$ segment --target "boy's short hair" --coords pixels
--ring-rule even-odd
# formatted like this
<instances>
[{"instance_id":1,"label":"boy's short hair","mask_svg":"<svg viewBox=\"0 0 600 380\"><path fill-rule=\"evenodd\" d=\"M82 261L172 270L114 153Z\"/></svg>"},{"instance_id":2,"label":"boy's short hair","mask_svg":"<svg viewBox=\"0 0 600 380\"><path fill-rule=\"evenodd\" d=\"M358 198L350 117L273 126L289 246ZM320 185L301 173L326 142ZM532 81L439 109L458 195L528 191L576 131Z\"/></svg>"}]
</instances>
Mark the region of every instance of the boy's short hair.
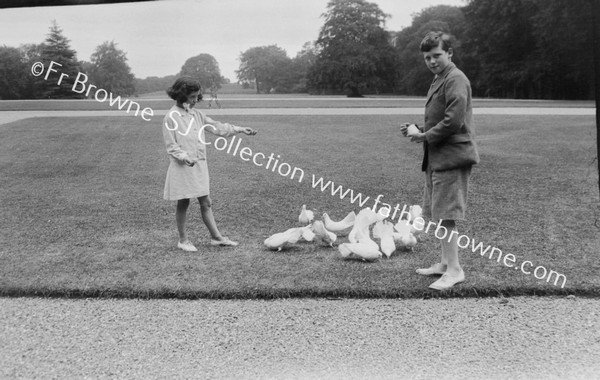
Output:
<instances>
[{"instance_id":1,"label":"boy's short hair","mask_svg":"<svg viewBox=\"0 0 600 380\"><path fill-rule=\"evenodd\" d=\"M181 103L186 102L190 93L203 90L199 81L193 78L189 77L182 77L177 79L173 85L168 89L166 91L170 98L176 101ZM201 93L198 96L198 100L202 99Z\"/></svg>"},{"instance_id":2,"label":"boy's short hair","mask_svg":"<svg viewBox=\"0 0 600 380\"><path fill-rule=\"evenodd\" d=\"M435 32L433 31L428 33L423 39L420 44L420 48L421 52L429 52L430 50L440 46L440 40L442 43L441 48L447 52L451 47L451 36L443 32Z\"/></svg>"}]
</instances>

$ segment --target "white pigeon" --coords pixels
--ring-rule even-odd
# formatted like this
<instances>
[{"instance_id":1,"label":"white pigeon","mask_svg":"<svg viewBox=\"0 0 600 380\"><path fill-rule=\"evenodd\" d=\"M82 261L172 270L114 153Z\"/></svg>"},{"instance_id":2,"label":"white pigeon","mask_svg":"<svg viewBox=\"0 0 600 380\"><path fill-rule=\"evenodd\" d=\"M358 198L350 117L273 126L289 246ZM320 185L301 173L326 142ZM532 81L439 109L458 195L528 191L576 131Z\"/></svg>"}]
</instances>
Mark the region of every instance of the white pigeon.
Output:
<instances>
[{"instance_id":1,"label":"white pigeon","mask_svg":"<svg viewBox=\"0 0 600 380\"><path fill-rule=\"evenodd\" d=\"M281 251L282 249L290 244L296 243L302 237L305 227L297 227L288 229L284 232L274 234L267 238L264 242L265 246L270 249L273 250Z\"/></svg>"},{"instance_id":2,"label":"white pigeon","mask_svg":"<svg viewBox=\"0 0 600 380\"><path fill-rule=\"evenodd\" d=\"M376 222L372 230L373 236L375 238L381 239L381 237L383 233L384 228L383 223L382 221L377 221L379 222Z\"/></svg>"},{"instance_id":3,"label":"white pigeon","mask_svg":"<svg viewBox=\"0 0 600 380\"><path fill-rule=\"evenodd\" d=\"M400 238L401 243L403 247L412 251L414 247L417 243L417 238L411 233L407 234L409 235L402 235Z\"/></svg>"},{"instance_id":4,"label":"white pigeon","mask_svg":"<svg viewBox=\"0 0 600 380\"><path fill-rule=\"evenodd\" d=\"M348 235L348 239L350 243L358 243L359 240L369 236L369 234L368 225L364 225L361 223L355 223L355 224L352 229Z\"/></svg>"},{"instance_id":5,"label":"white pigeon","mask_svg":"<svg viewBox=\"0 0 600 380\"><path fill-rule=\"evenodd\" d=\"M335 233L339 233L344 231L354 226L356 218L356 213L352 210L345 218L338 222L332 221L327 213L324 213L322 216L323 221L326 229L330 231Z\"/></svg>"},{"instance_id":6,"label":"white pigeon","mask_svg":"<svg viewBox=\"0 0 600 380\"><path fill-rule=\"evenodd\" d=\"M393 233L393 239L397 247L411 250L417 243L416 235L412 232L416 230L408 220L403 219L398 221L394 227L397 232Z\"/></svg>"},{"instance_id":7,"label":"white pigeon","mask_svg":"<svg viewBox=\"0 0 600 380\"><path fill-rule=\"evenodd\" d=\"M312 222L314 218L314 212L306 209L306 205L303 205L298 219L301 224L308 224Z\"/></svg>"},{"instance_id":8,"label":"white pigeon","mask_svg":"<svg viewBox=\"0 0 600 380\"><path fill-rule=\"evenodd\" d=\"M375 224L373 231L373 236L380 239L380 243L381 251L389 258L396 249L396 247L393 235L394 233L394 226L390 222L386 221L380 221Z\"/></svg>"},{"instance_id":9,"label":"white pigeon","mask_svg":"<svg viewBox=\"0 0 600 380\"><path fill-rule=\"evenodd\" d=\"M379 221L382 221L388 217L389 217L391 211L390 207L385 206L380 208L379 208L376 213L378 222Z\"/></svg>"},{"instance_id":10,"label":"white pigeon","mask_svg":"<svg viewBox=\"0 0 600 380\"><path fill-rule=\"evenodd\" d=\"M376 213L370 208L365 208L359 212L357 216L353 227L348 236L350 243L357 243L359 240L369 236L369 226L374 223L381 220L385 219L385 217L378 213Z\"/></svg>"},{"instance_id":11,"label":"white pigeon","mask_svg":"<svg viewBox=\"0 0 600 380\"><path fill-rule=\"evenodd\" d=\"M421 206L417 205L413 205L409 207L409 212L411 216L411 220L415 221L414 220L415 218L423 216L422 215L422 210Z\"/></svg>"},{"instance_id":12,"label":"white pigeon","mask_svg":"<svg viewBox=\"0 0 600 380\"><path fill-rule=\"evenodd\" d=\"M410 227L410 233L414 235L416 237L420 235L422 231L414 227L414 226L411 222Z\"/></svg>"},{"instance_id":13,"label":"white pigeon","mask_svg":"<svg viewBox=\"0 0 600 380\"><path fill-rule=\"evenodd\" d=\"M412 250L417 243L417 239L411 232L403 234L398 232L394 232L392 236L396 247L398 248L402 248L410 250Z\"/></svg>"},{"instance_id":14,"label":"white pigeon","mask_svg":"<svg viewBox=\"0 0 600 380\"><path fill-rule=\"evenodd\" d=\"M301 235L304 240L308 242L312 242L315 237L315 233L312 230L312 225L308 225L306 226L301 228L302 230L302 235Z\"/></svg>"},{"instance_id":15,"label":"white pigeon","mask_svg":"<svg viewBox=\"0 0 600 380\"><path fill-rule=\"evenodd\" d=\"M394 226L395 229L399 234L404 235L410 234L413 227L409 222L409 221L405 219L402 219L397 222Z\"/></svg>"},{"instance_id":16,"label":"white pigeon","mask_svg":"<svg viewBox=\"0 0 600 380\"><path fill-rule=\"evenodd\" d=\"M332 232L327 230L323 222L321 221L314 221L312 225L312 229L316 237L322 242L332 247L338 236Z\"/></svg>"},{"instance_id":17,"label":"white pigeon","mask_svg":"<svg viewBox=\"0 0 600 380\"><path fill-rule=\"evenodd\" d=\"M353 243L344 243L339 245L338 249L341 255L345 259L358 259L371 262L381 258L382 255L377 244L372 240L368 236L359 242Z\"/></svg>"},{"instance_id":18,"label":"white pigeon","mask_svg":"<svg viewBox=\"0 0 600 380\"><path fill-rule=\"evenodd\" d=\"M413 205L409 207L409 212L411 216L411 228L410 232L416 237L417 236L421 233L423 228L419 229L415 228L414 226L414 222L416 218L422 218L422 208L418 205Z\"/></svg>"}]
</instances>

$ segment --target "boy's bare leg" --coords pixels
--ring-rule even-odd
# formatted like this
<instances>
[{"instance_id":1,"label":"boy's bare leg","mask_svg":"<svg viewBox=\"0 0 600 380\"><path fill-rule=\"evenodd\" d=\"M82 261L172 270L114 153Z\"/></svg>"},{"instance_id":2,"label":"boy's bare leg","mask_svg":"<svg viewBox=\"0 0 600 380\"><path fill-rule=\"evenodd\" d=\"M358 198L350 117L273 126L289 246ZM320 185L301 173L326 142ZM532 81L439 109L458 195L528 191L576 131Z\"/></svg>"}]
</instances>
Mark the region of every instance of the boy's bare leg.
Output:
<instances>
[{"instance_id":1,"label":"boy's bare leg","mask_svg":"<svg viewBox=\"0 0 600 380\"><path fill-rule=\"evenodd\" d=\"M456 226L454 220L443 220L441 224L443 226L448 230L449 235L445 236L441 243L448 263L446 271L442 277L430 285L429 288L442 291L449 289L458 283L463 282L465 278L464 273L458 261L458 250Z\"/></svg>"},{"instance_id":2,"label":"boy's bare leg","mask_svg":"<svg viewBox=\"0 0 600 380\"><path fill-rule=\"evenodd\" d=\"M443 243L441 246L441 255L440 262L432 264L429 268L420 268L416 270L417 273L423 275L440 275L446 272L448 265L448 254L446 253L447 249ZM442 226L444 226L444 221L442 221Z\"/></svg>"},{"instance_id":3,"label":"boy's bare leg","mask_svg":"<svg viewBox=\"0 0 600 380\"><path fill-rule=\"evenodd\" d=\"M441 258L440 263L436 264L442 266L444 271L445 272L448 266L448 249L445 244L442 244L448 239L445 239L441 241ZM443 220L441 226L444 226ZM449 233L451 232L449 229Z\"/></svg>"},{"instance_id":4,"label":"boy's bare leg","mask_svg":"<svg viewBox=\"0 0 600 380\"><path fill-rule=\"evenodd\" d=\"M452 232L456 230L456 224L454 220L443 220L441 224L444 227L448 230L448 236L441 240L442 248L442 263L447 265L446 273L452 276L458 276L462 269L459 263L457 238L458 234Z\"/></svg>"},{"instance_id":5,"label":"boy's bare leg","mask_svg":"<svg viewBox=\"0 0 600 380\"><path fill-rule=\"evenodd\" d=\"M456 231L456 224L454 220L445 219L441 221L441 226L445 227L447 231L447 235L441 241L441 261L432 265L428 268L417 269L417 273L425 275L440 274L447 273L452 276L458 276L462 270L462 269L459 263L457 238L458 233L452 231Z\"/></svg>"},{"instance_id":6,"label":"boy's bare leg","mask_svg":"<svg viewBox=\"0 0 600 380\"><path fill-rule=\"evenodd\" d=\"M447 269L447 262L446 255L444 252L444 247L442 244L442 247L441 262L436 263L432 264L429 268L419 268L415 271L419 274L424 275L430 276L428 275L441 275L445 273Z\"/></svg>"}]
</instances>

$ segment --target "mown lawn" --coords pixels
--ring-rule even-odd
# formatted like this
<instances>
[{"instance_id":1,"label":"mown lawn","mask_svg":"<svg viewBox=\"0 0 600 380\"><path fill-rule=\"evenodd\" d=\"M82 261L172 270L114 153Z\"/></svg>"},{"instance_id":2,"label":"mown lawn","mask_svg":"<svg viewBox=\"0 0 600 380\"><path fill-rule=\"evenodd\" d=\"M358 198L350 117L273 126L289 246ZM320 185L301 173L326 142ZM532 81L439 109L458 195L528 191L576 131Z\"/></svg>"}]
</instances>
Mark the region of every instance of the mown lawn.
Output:
<instances>
[{"instance_id":1,"label":"mown lawn","mask_svg":"<svg viewBox=\"0 0 600 380\"><path fill-rule=\"evenodd\" d=\"M224 109L245 108L348 108L358 107L365 108L413 107L422 108L426 102L424 97L367 96L363 98L348 98L344 96L313 96L306 94L224 94L218 98ZM113 106L110 105L110 99L100 102L94 99L75 99L45 100L30 100L0 101L0 111L57 110L118 110L118 101L113 99ZM549 101L498 99L474 99L474 107L533 107L594 108L594 102L588 101ZM128 99L139 104L140 111L147 107L156 111L169 109L173 103L164 92L148 94L148 96L132 97ZM198 104L199 108L208 109L208 94L204 101ZM133 104L130 114L135 113L137 107ZM122 109L127 110L129 102Z\"/></svg>"},{"instance_id":2,"label":"mown lawn","mask_svg":"<svg viewBox=\"0 0 600 380\"><path fill-rule=\"evenodd\" d=\"M335 249L302 242L283 252L267 251L261 242L270 235L296 225L301 204L306 204L319 215L327 211L335 220L360 207L311 187L312 174L373 198L382 193L382 201L395 205L420 203L423 178L420 170L421 148L398 135L398 116L222 116L222 120L259 129L255 137L242 136L242 145L260 153L280 155L280 161L305 170L301 183L209 147L212 196L217 223L225 234L243 243L237 248L214 248L207 245L209 240L197 204L192 207L188 227L200 253L189 253L176 249L177 236L174 219L174 202L161 200L167 163L159 122L149 123L134 117L108 117L32 118L0 126L1 224L0 245L0 296L20 295L210 298L283 297L427 297L441 295L426 288L434 279L418 276L414 270L437 260L440 243L430 232L412 252L401 252L375 263L342 260ZM593 117L519 116L477 116L478 134L482 162L473 172L468 221L458 224L461 233L515 255L518 263L525 261L565 275L567 279L564 289L463 249L460 254L467 276L466 282L441 296L465 296L547 294L600 295L599 229L593 224L599 216L594 123ZM402 121L420 122L421 116L407 116Z\"/></svg>"}]
</instances>

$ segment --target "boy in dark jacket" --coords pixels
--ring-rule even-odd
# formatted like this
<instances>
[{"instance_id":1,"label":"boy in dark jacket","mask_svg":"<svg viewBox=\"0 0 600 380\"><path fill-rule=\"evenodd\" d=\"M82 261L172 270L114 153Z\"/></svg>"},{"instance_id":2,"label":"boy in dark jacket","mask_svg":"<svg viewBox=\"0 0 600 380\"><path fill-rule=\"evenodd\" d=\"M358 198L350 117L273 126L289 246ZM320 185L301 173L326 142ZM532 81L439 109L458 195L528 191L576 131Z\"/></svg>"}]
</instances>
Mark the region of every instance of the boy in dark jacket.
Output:
<instances>
[{"instance_id":1,"label":"boy in dark jacket","mask_svg":"<svg viewBox=\"0 0 600 380\"><path fill-rule=\"evenodd\" d=\"M464 281L465 275L459 263L456 225L455 220L464 220L467 200L468 183L472 165L479 162L479 157L473 134L473 129L470 81L451 61L453 53L449 35L441 32L429 32L419 45L426 64L435 77L427 96L425 109L424 126L409 131L409 124L401 124L401 131L405 136L409 136L413 142L423 143L424 153L422 168L426 175L423 210L424 216L439 221L436 235L441 241L442 250L441 261L427 268L417 269L417 273L424 275L443 275L429 287L433 289L444 290Z\"/></svg>"}]
</instances>

